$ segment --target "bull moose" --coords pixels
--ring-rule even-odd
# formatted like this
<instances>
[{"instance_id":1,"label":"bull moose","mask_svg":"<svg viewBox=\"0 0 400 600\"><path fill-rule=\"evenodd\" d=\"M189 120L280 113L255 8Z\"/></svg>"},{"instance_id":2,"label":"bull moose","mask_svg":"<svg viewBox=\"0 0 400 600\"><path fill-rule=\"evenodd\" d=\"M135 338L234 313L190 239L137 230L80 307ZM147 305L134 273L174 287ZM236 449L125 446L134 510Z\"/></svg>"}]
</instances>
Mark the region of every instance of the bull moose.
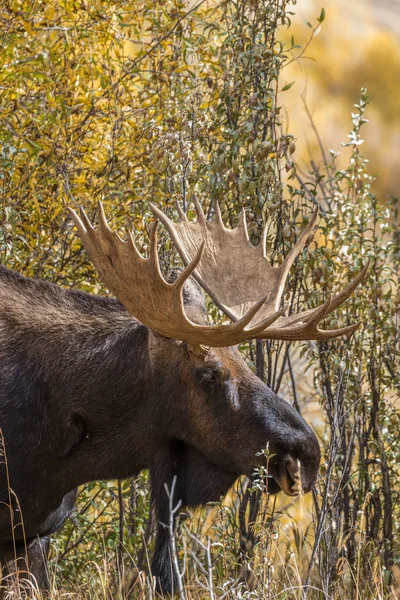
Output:
<instances>
[{"instance_id":1,"label":"bull moose","mask_svg":"<svg viewBox=\"0 0 400 600\"><path fill-rule=\"evenodd\" d=\"M179 221L174 223L155 206L151 206L156 218L151 229L149 258L142 258L129 234L127 242L109 229L100 203L98 211L98 225L95 229L84 212L70 211L85 248L102 279L117 299L86 294L41 280L28 279L1 266L0 271L0 425L4 442L4 455L0 469L0 558L4 573L11 572L20 557L27 557L30 572L41 586L47 587L47 557L50 535L60 527L73 509L77 487L92 480L129 478L149 468L153 502L158 524L152 571L161 592L172 593L177 579L170 558L170 538L163 524L169 519L169 500L164 488L176 480L174 501L189 507L219 500L242 473L249 476L264 458L258 452L268 445L272 456L268 464L270 494L283 490L288 496L310 491L319 472L320 448L314 432L291 405L276 395L250 370L235 346L249 338L289 340L327 339L352 333L358 324L332 330L320 330L319 321L347 299L366 274L367 264L343 291L316 308L285 317L282 298L288 271L308 240L317 219L316 212L279 268L270 266L265 250L265 235L257 248L249 241L244 211L235 230L224 226L218 206L212 220L208 221L196 200L197 221L191 221L178 205ZM166 281L160 271L157 244L157 220L163 222L186 265L173 284ZM232 323L208 325L202 286Z\"/></svg>"}]
</instances>

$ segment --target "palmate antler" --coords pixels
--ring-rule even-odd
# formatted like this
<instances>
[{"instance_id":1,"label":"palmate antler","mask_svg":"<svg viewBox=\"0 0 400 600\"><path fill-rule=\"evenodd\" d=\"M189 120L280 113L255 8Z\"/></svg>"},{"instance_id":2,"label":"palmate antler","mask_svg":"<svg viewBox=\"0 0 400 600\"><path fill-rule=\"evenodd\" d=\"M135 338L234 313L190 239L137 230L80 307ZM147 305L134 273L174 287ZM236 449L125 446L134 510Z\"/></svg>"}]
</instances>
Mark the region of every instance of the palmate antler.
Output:
<instances>
[{"instance_id":1,"label":"palmate antler","mask_svg":"<svg viewBox=\"0 0 400 600\"><path fill-rule=\"evenodd\" d=\"M250 327L255 322L276 313L280 306L286 280L293 262L303 249L316 223L319 210L315 211L309 223L283 262L279 267L272 267L267 260L265 246L267 227L266 225L259 245L256 247L249 241L244 208L241 212L238 226L234 229L228 229L224 226L218 204L212 221L207 220L198 201L194 199L197 218L197 222L190 222L178 203L179 223L174 223L155 206L151 204L152 211L166 227L177 248L184 263L188 265L200 246L204 246L202 258L193 274L199 283L209 294L222 311L234 321L238 320L251 309L262 296L266 296L266 300L250 322ZM333 330L322 330L317 326L321 320L345 301L366 275L368 268L367 263L357 276L337 296L329 297L323 305L288 317L283 316L274 321L274 325L254 336L261 339L306 340L327 339L349 334L358 327L359 323Z\"/></svg>"},{"instance_id":2,"label":"palmate antler","mask_svg":"<svg viewBox=\"0 0 400 600\"><path fill-rule=\"evenodd\" d=\"M195 256L173 284L167 283L163 277L159 265L157 243L157 219L152 225L151 230L149 259L143 258L137 249L130 233L127 243L108 227L101 202L98 206L99 225L97 229L93 228L84 211L81 211L81 218L71 208L69 211L77 227L84 246L103 281L121 303L141 322L155 331L165 336L188 342L193 345L224 346L235 345L245 340L256 336L283 314L283 309L264 319L256 325L245 329L264 302L265 296L254 305L243 317L233 324L209 327L196 324L189 320L184 309L182 290L185 283L200 261L203 251L203 243L198 249Z\"/></svg>"},{"instance_id":3,"label":"palmate antler","mask_svg":"<svg viewBox=\"0 0 400 600\"><path fill-rule=\"evenodd\" d=\"M344 302L365 275L368 265L364 267L357 277L338 295L329 299L321 306L290 317L283 317L284 309L280 307L285 282L291 265L303 248L316 220L316 214L280 267L274 268L270 266L265 255L265 239L255 248L248 239L244 211L237 229L225 229L218 208L213 222L206 220L200 205L196 202L197 222L191 223L179 206L180 222L174 223L152 204L152 210L165 225L176 245L186 267L173 284L167 283L160 272L157 245L157 220L152 224L149 259L142 258L130 236L126 243L108 227L101 202L99 205L99 227L94 229L83 210L80 219L73 209L69 209L89 256L104 282L124 306L141 322L160 334L196 345L220 347L235 345L250 338L295 340L322 339L349 334L357 328L358 324L334 330L319 330L318 324L326 314ZM190 275L194 276L225 314L235 322L231 324L208 327L193 323L185 313L182 291L185 282Z\"/></svg>"}]
</instances>

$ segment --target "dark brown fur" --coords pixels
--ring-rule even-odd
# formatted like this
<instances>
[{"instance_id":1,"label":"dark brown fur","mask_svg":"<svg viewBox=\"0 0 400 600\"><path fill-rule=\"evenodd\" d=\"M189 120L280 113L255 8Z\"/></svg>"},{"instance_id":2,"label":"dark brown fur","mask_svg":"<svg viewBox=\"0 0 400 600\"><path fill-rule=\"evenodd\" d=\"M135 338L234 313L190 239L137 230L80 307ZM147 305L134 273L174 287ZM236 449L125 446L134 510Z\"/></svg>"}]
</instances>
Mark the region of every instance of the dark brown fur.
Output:
<instances>
[{"instance_id":1,"label":"dark brown fur","mask_svg":"<svg viewBox=\"0 0 400 600\"><path fill-rule=\"evenodd\" d=\"M234 348L212 349L206 361L193 357L185 343L162 338L139 323L116 301L61 288L43 281L28 279L0 267L0 425L4 439L10 484L23 514L24 532L21 523L18 505L12 500L17 552L24 554L24 537L27 541L31 560L30 568L42 585L46 582L45 561L38 558L38 549L47 548L47 537L60 526L73 508L77 486L96 479L125 479L147 468L151 471L152 498L159 522L156 546L152 567L160 590L170 593L175 583L170 561L168 535L162 523L168 521L168 501L164 486L177 477L175 500L181 500L183 506L195 506L219 499L242 473L249 475L260 460L255 454L268 444L275 456L270 463L271 474L279 481L289 457L301 461L303 486L307 491L314 484L320 457L318 443L312 430L289 404L279 398L254 375ZM6 466L2 463L0 470L0 559L5 564L13 551ZM203 320L204 308L200 291L194 286L186 292L186 304L194 319ZM271 478L271 492L279 491L279 485Z\"/></svg>"}]
</instances>

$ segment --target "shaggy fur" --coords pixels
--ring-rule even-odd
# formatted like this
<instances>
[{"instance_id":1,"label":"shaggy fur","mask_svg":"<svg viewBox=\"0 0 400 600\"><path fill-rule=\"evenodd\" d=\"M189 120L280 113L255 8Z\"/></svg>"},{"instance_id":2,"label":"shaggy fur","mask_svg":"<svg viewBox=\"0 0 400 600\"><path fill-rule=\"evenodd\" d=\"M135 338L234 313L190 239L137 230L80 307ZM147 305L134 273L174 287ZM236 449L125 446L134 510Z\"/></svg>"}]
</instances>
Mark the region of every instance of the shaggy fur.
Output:
<instances>
[{"instance_id":1,"label":"shaggy fur","mask_svg":"<svg viewBox=\"0 0 400 600\"><path fill-rule=\"evenodd\" d=\"M26 539L31 570L42 585L46 585L46 561L41 557L48 546L48 536L60 527L72 509L78 485L97 479L122 479L134 476L147 467L151 472L152 498L159 523L152 568L160 591L171 592L175 582L167 534L161 523L168 521L168 500L164 486L177 477L175 500L181 500L183 506L194 506L218 500L241 474L249 475L260 460L255 454L268 443L275 456L271 464L271 491L279 491L287 460L299 460L302 466L301 477L305 490L311 489L316 476L320 457L318 444L313 432L293 408L274 394L249 370L236 349L212 349L205 361L191 354L186 344L156 335L134 319L117 301L61 288L43 281L27 279L2 267L0 271L0 425L4 440L6 459L0 466L0 560L6 567L14 556L13 535L16 542L17 555L24 555ZM204 305L198 288L193 285L186 290L185 302L192 318L204 320Z\"/></svg>"}]
</instances>

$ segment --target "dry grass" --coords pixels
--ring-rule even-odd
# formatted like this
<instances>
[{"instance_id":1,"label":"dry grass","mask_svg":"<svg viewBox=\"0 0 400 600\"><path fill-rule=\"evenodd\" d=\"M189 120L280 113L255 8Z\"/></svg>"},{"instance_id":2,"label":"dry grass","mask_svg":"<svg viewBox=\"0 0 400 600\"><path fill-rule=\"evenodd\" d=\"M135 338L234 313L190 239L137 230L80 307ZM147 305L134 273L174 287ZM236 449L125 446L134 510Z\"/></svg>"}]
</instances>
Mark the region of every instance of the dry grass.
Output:
<instances>
[{"instance_id":1,"label":"dry grass","mask_svg":"<svg viewBox=\"0 0 400 600\"><path fill-rule=\"evenodd\" d=\"M356 568L351 569L344 557L340 559L337 579L328 591L324 589L323 565L315 565L309 585L304 585L314 539L312 507L308 497L286 507L284 499L275 500L263 498L258 520L253 529L257 541L255 545L248 544L247 556L240 555L240 533L234 499L233 494L223 506L206 508L191 515L182 523L176 538L177 557L182 573L182 589L175 594L182 600L251 599L280 600L381 600L400 598L399 589L388 590L379 559L375 557L360 534ZM68 565L74 565L74 556L70 557L67 565L59 559L59 548L54 543L49 565L50 593L45 595L30 581L26 580L26 572L20 571L7 590L6 598L15 600L29 596L35 600L54 599L98 600L115 599L122 600L128 597L142 599L158 598L154 590L154 583L149 575L149 560L139 573L135 567L138 552L128 546L124 547L122 569L118 571L117 550L109 547L100 525L93 534L102 548L97 560L82 562L78 572L68 573ZM81 560L86 544L73 550ZM359 575L365 571L367 564L371 577L366 581Z\"/></svg>"}]
</instances>

